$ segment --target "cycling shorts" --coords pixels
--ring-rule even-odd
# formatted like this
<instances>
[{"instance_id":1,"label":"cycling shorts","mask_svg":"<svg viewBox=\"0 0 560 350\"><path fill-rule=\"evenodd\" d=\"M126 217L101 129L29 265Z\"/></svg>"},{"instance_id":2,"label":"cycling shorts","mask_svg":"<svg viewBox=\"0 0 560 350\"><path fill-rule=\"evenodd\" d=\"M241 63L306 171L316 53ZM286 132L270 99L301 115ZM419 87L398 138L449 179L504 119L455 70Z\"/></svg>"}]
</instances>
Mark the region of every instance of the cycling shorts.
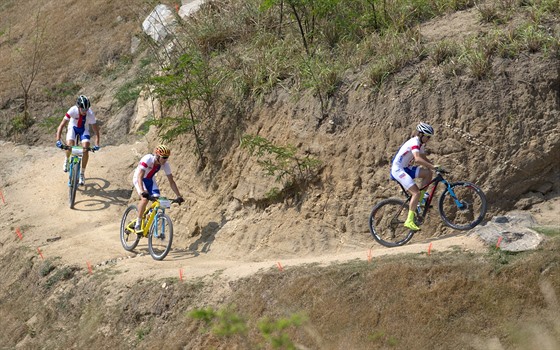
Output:
<instances>
[{"instance_id":1,"label":"cycling shorts","mask_svg":"<svg viewBox=\"0 0 560 350\"><path fill-rule=\"evenodd\" d=\"M419 173L419 167L415 166L410 167L400 168L395 167L391 168L391 179L398 181L403 187L407 190L417 183L413 180L418 177Z\"/></svg>"}]
</instances>

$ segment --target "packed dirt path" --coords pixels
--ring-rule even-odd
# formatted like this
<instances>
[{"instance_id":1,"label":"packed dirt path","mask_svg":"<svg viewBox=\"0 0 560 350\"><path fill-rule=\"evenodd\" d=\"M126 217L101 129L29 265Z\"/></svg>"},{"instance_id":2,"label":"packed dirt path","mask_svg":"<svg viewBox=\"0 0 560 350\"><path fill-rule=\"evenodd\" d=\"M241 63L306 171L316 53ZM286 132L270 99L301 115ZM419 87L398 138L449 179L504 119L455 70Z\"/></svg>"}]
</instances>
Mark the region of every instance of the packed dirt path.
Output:
<instances>
[{"instance_id":1,"label":"packed dirt path","mask_svg":"<svg viewBox=\"0 0 560 350\"><path fill-rule=\"evenodd\" d=\"M120 275L119 281L130 283L140 278L154 278L179 277L181 272L184 279L210 277L218 274L226 278L240 278L268 268L282 268L309 263L324 264L355 259L375 259L381 255L428 252L429 242L413 242L403 247L390 249L380 246L373 241L358 247L354 246L334 252L324 251L317 255L284 260L280 257L271 256L261 261L244 261L219 255L211 250L206 252L173 249L164 261L153 261L147 250L147 240L143 239L133 254L122 249L119 237L119 228L121 216L127 205L136 200L132 193L131 177L137 162L147 149L147 145L141 142L130 145L108 146L91 155L86 174L86 184L78 190L74 211L68 207L67 175L62 171L63 152L54 147L33 147L0 141L0 162L7 165L0 169L0 190L4 198L0 205L0 221L3 234L1 243L2 250L10 245L22 244L41 253L44 259L61 259L63 263L75 265L87 271L89 265L93 270L102 269L110 266L126 273ZM433 251L440 251L452 248L473 251L487 249L477 237L460 234L433 242ZM176 236L186 234L176 225L174 232ZM189 210L184 207L173 207L170 214L173 219L173 210ZM22 239L17 236L20 231Z\"/></svg>"}]
</instances>

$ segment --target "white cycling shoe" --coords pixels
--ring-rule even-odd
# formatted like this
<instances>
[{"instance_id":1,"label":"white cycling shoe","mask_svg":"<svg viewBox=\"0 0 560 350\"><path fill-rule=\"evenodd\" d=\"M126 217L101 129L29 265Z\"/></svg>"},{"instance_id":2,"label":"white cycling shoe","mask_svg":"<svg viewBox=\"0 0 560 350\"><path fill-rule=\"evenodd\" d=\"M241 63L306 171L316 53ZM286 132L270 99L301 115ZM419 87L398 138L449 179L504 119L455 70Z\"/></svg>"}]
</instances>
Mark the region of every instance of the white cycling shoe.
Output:
<instances>
[{"instance_id":1,"label":"white cycling shoe","mask_svg":"<svg viewBox=\"0 0 560 350\"><path fill-rule=\"evenodd\" d=\"M64 162L63 167L63 172L65 172L65 174L68 170L68 162L67 158Z\"/></svg>"},{"instance_id":2,"label":"white cycling shoe","mask_svg":"<svg viewBox=\"0 0 560 350\"><path fill-rule=\"evenodd\" d=\"M79 185L83 185L85 184L85 180L83 172L81 175L80 173L79 181Z\"/></svg>"}]
</instances>

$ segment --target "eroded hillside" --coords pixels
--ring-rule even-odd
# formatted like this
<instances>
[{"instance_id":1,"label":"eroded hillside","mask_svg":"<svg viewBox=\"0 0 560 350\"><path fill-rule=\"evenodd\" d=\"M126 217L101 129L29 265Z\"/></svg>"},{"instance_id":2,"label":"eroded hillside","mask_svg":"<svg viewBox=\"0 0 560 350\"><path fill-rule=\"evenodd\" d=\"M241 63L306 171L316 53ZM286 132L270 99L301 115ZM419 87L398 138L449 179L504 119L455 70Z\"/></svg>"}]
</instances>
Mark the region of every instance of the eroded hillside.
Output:
<instances>
[{"instance_id":1,"label":"eroded hillside","mask_svg":"<svg viewBox=\"0 0 560 350\"><path fill-rule=\"evenodd\" d=\"M142 254L126 254L116 237L122 209L135 199L129 179L139 157L152 149L159 137L154 126L144 136L142 124L162 110L146 93L127 101L117 98L127 83L144 73L149 47L132 48L142 35L139 25L152 7L132 1L56 2L4 1L0 6L0 45L1 71L0 116L2 138L16 143L1 144L2 159L18 158L17 169L34 171L27 179L8 167L0 170L0 187L9 204L0 207L4 221L0 258L3 263L0 315L7 325L0 338L7 347L49 348L90 347L251 348L260 334L255 326L259 318L278 319L302 312L309 321L287 331L300 347L331 349L348 348L486 348L500 344L514 349L559 344L557 298L560 292L556 239L549 240L536 252L513 255L497 250L448 245L427 255L423 245L398 258L382 258L387 252L373 242L366 226L370 209L377 200L398 194L398 186L387 178L391 157L421 119L434 125L437 133L428 148L431 158L451 170L450 179L474 181L485 190L490 204L487 220L512 208L548 212L547 225L557 230L558 222L553 219L560 187L560 59L557 45L546 51L525 51L517 57L493 57L490 76L476 78L464 67L434 64L433 46L442 41L490 36L495 29L508 26L481 21L479 8L472 7L433 19L418 29L418 47L428 52L395 71L380 85L371 85L371 73L364 65L345 71L336 90L325 102L306 89L297 92L279 84L259 100L246 99L243 111L233 119L215 117L215 132L207 140L208 162L197 160L192 134L185 134L171 142L174 174L188 205L172 210L176 234L169 260L159 263ZM80 193L78 211L67 210L63 195L65 188L54 143L55 127L78 91L90 96L102 128L102 152L91 159L89 184ZM263 175L263 167L238 143L244 134L259 135L280 146L291 145L321 162L319 174L298 196L268 196L274 186L282 192L288 185ZM33 125L27 131L13 132L13 118L22 112L24 98L17 83L18 57L14 50L32 36L29 14L39 9L49 31L49 55L31 90ZM185 315L186 311L209 306L220 308L230 305L252 325L248 338L237 336L226 339L199 333L205 327ZM429 223L413 240L427 245L427 238L454 232L443 227L435 210ZM363 259L373 246L374 260L296 268L304 262L314 264L349 252L359 256L340 260ZM238 2L213 2L201 15L233 14ZM243 51L242 42L228 39L229 50L221 51L222 59ZM545 27L558 38L560 19L551 15ZM243 277L227 275L234 266L252 271ZM308 258L282 270L279 262ZM176 277L178 268L185 268L185 283ZM17 227L25 233L22 241L13 233ZM92 273L83 265L94 257ZM216 110L216 116L223 116L228 110ZM36 255L38 245L46 260ZM521 21L526 11L511 21ZM162 177L163 191L170 191Z\"/></svg>"}]
</instances>

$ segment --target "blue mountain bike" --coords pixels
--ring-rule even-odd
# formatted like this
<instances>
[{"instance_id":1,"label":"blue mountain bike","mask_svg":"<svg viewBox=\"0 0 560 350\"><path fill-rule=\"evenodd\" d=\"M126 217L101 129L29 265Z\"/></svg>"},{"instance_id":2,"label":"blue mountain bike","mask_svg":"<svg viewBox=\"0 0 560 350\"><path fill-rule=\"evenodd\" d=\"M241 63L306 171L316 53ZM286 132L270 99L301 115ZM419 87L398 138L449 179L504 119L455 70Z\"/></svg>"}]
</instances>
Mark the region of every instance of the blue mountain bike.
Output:
<instances>
[{"instance_id":1,"label":"blue mountain bike","mask_svg":"<svg viewBox=\"0 0 560 350\"><path fill-rule=\"evenodd\" d=\"M71 150L71 155L68 159L67 167L69 176L68 182L69 194L69 206L72 210L74 207L77 189L79 185L79 179L81 171L81 165L84 149L94 152L94 148L79 146L81 139L79 133L75 140L75 145L73 146L62 145L61 150Z\"/></svg>"},{"instance_id":2,"label":"blue mountain bike","mask_svg":"<svg viewBox=\"0 0 560 350\"><path fill-rule=\"evenodd\" d=\"M458 230L469 230L481 223L485 216L487 209L487 202L484 192L473 183L462 181L451 183L444 179L443 174L448 172L441 169L436 171L437 176L428 184L420 190L426 190L429 195L424 205L417 207L415 222L417 226L421 226L426 218L439 183L443 183L445 188L438 201L439 214L446 225ZM369 228L374 239L383 246L390 247L402 246L411 240L416 231L403 227L407 218L411 196L401 184L402 191L406 199L390 198L382 200L373 207L369 219ZM427 189L431 186L431 190Z\"/></svg>"}]
</instances>

